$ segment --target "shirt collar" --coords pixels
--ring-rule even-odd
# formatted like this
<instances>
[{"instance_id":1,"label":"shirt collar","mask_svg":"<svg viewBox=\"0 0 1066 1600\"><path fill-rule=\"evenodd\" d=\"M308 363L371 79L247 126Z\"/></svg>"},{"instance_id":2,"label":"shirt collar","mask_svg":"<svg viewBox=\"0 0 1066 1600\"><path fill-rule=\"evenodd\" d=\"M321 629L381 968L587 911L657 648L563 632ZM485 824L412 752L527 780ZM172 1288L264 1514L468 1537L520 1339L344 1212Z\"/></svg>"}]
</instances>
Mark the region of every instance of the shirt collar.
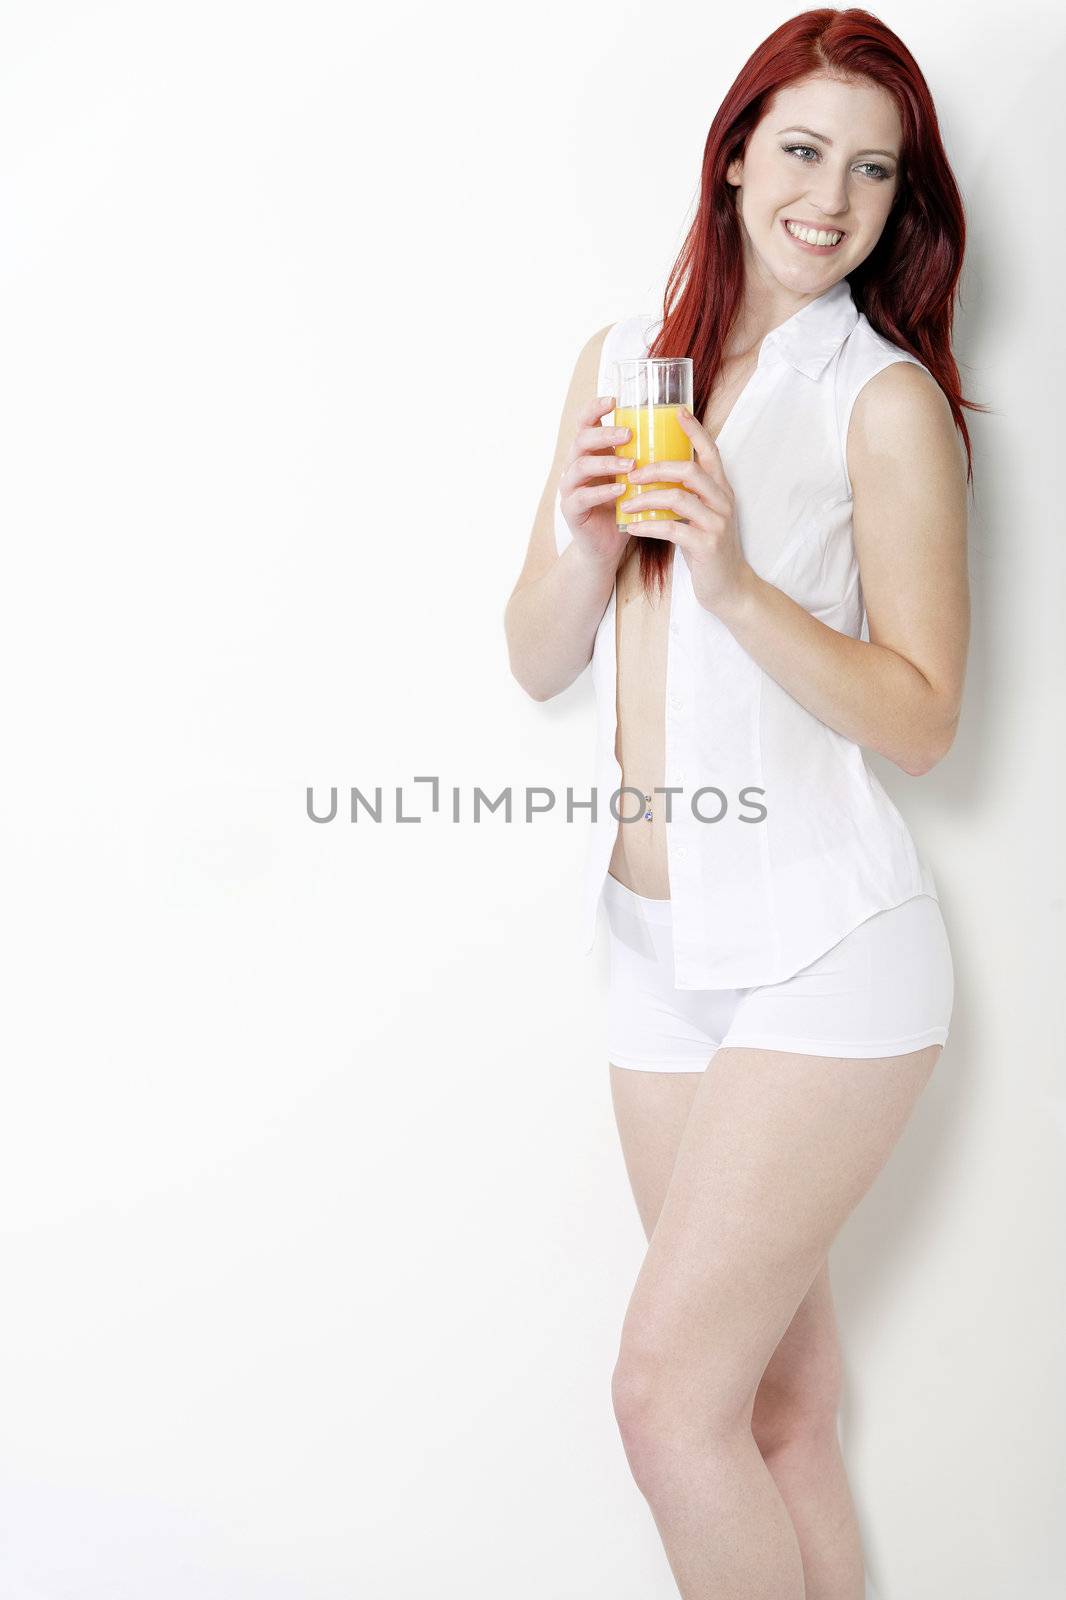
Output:
<instances>
[{"instance_id":1,"label":"shirt collar","mask_svg":"<svg viewBox=\"0 0 1066 1600\"><path fill-rule=\"evenodd\" d=\"M816 380L856 325L859 313L855 305L847 279L841 279L828 290L808 303L765 336L760 351L760 363L768 350L775 350L797 370Z\"/></svg>"}]
</instances>

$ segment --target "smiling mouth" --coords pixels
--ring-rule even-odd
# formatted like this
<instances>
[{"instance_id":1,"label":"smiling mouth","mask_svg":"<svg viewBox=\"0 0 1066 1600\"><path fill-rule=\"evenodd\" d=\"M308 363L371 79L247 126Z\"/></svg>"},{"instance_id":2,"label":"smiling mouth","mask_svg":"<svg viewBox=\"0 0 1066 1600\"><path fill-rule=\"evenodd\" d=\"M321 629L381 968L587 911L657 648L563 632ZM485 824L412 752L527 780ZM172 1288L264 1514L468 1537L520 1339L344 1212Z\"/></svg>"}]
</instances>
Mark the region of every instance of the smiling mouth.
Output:
<instances>
[{"instance_id":1,"label":"smiling mouth","mask_svg":"<svg viewBox=\"0 0 1066 1600\"><path fill-rule=\"evenodd\" d=\"M828 252L836 248L847 235L844 231L835 229L817 229L810 225L786 217L781 225L793 240L807 248Z\"/></svg>"}]
</instances>

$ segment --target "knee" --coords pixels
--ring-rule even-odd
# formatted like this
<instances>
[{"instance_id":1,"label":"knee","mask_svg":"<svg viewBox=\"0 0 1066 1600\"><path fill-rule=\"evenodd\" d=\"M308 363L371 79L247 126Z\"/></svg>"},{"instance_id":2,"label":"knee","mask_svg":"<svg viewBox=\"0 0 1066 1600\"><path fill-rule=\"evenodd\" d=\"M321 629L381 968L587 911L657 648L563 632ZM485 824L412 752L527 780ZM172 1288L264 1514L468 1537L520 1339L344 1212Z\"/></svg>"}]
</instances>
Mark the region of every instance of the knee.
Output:
<instances>
[{"instance_id":1,"label":"knee","mask_svg":"<svg viewBox=\"0 0 1066 1600\"><path fill-rule=\"evenodd\" d=\"M639 1351L624 1349L617 1360L611 1383L613 1409L633 1477L646 1498L652 1500L669 1485L671 1479L687 1473L691 1453L696 1452L705 1470L718 1441L724 1446L743 1422L739 1409L721 1398L723 1391L707 1377L701 1382L665 1360L661 1352L646 1348ZM693 1386L699 1391L699 1403L693 1403Z\"/></svg>"},{"instance_id":2,"label":"knee","mask_svg":"<svg viewBox=\"0 0 1066 1600\"><path fill-rule=\"evenodd\" d=\"M764 1458L780 1450L800 1448L814 1450L837 1441L837 1420L842 1393L840 1368L832 1365L790 1383L776 1384L763 1380L756 1393L751 1420L751 1431Z\"/></svg>"},{"instance_id":3,"label":"knee","mask_svg":"<svg viewBox=\"0 0 1066 1600\"><path fill-rule=\"evenodd\" d=\"M616 1362L611 1381L611 1396L615 1417L624 1439L628 1442L656 1430L658 1425L656 1420L665 1410L665 1389L660 1368L653 1357L636 1358L623 1351Z\"/></svg>"},{"instance_id":4,"label":"knee","mask_svg":"<svg viewBox=\"0 0 1066 1600\"><path fill-rule=\"evenodd\" d=\"M640 1359L624 1354L619 1357L612 1375L611 1388L613 1409L631 1471L636 1484L648 1499L654 1498L666 1475L671 1447L671 1424L669 1417L667 1388L661 1372L651 1358Z\"/></svg>"}]
</instances>

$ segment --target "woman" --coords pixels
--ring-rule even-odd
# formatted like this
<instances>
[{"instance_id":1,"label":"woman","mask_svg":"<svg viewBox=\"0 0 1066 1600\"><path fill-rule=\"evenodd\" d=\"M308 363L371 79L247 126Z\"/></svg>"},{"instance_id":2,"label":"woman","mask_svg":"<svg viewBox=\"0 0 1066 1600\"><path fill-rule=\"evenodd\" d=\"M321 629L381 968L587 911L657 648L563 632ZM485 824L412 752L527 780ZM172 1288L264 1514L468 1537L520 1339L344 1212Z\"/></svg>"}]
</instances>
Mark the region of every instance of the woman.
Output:
<instances>
[{"instance_id":1,"label":"woman","mask_svg":"<svg viewBox=\"0 0 1066 1600\"><path fill-rule=\"evenodd\" d=\"M864 1561L836 1429L842 1367L826 1262L830 1244L887 1159L946 1041L953 1000L953 966L933 875L861 751L869 746L916 776L944 757L958 727L969 635L966 486L973 467L950 331L966 230L925 79L901 41L867 11L813 10L787 21L753 54L725 99L706 140L699 211L667 287L663 318L630 317L599 332L580 354L564 411L555 459L505 623L513 675L539 701L560 692L592 661L601 722L585 928L587 946L602 894L611 931L608 1030L612 1091L625 1159L649 1245L624 1320L612 1391L624 1446L685 1600L862 1600ZM625 487L663 479L653 467L625 473L626 434L605 426L614 359L650 354L693 357L695 414L684 420L695 455L640 502L678 517L616 530L614 502ZM641 228L637 205L619 226Z\"/></svg>"}]
</instances>

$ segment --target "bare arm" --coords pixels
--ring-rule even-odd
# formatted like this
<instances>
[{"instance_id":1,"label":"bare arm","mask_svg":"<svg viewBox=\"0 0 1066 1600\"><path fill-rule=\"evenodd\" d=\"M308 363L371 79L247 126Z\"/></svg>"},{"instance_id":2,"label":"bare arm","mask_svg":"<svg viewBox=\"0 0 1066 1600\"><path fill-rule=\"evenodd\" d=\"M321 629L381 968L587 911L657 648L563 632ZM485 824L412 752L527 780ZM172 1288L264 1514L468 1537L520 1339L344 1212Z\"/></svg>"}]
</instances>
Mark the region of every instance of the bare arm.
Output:
<instances>
[{"instance_id":1,"label":"bare arm","mask_svg":"<svg viewBox=\"0 0 1066 1600\"><path fill-rule=\"evenodd\" d=\"M960 714L970 629L965 469L947 398L925 372L909 363L894 363L864 385L853 408L846 456L854 493L853 527L869 630L869 642L853 639L816 619L790 597L749 570L737 599L721 615L731 632L754 659L803 706L836 731L880 753L914 776L926 772L951 749Z\"/></svg>"},{"instance_id":2,"label":"bare arm","mask_svg":"<svg viewBox=\"0 0 1066 1600\"><path fill-rule=\"evenodd\" d=\"M601 351L608 328L602 329L589 340L578 357L562 412L554 457L539 504L524 564L505 608L504 623L511 674L533 699L543 702L566 689L590 662L596 633L613 590L617 569L627 541L620 538L616 552L610 557L598 557L579 540L572 540L559 555L557 550L554 511L557 486L586 411L595 397Z\"/></svg>"}]
</instances>

